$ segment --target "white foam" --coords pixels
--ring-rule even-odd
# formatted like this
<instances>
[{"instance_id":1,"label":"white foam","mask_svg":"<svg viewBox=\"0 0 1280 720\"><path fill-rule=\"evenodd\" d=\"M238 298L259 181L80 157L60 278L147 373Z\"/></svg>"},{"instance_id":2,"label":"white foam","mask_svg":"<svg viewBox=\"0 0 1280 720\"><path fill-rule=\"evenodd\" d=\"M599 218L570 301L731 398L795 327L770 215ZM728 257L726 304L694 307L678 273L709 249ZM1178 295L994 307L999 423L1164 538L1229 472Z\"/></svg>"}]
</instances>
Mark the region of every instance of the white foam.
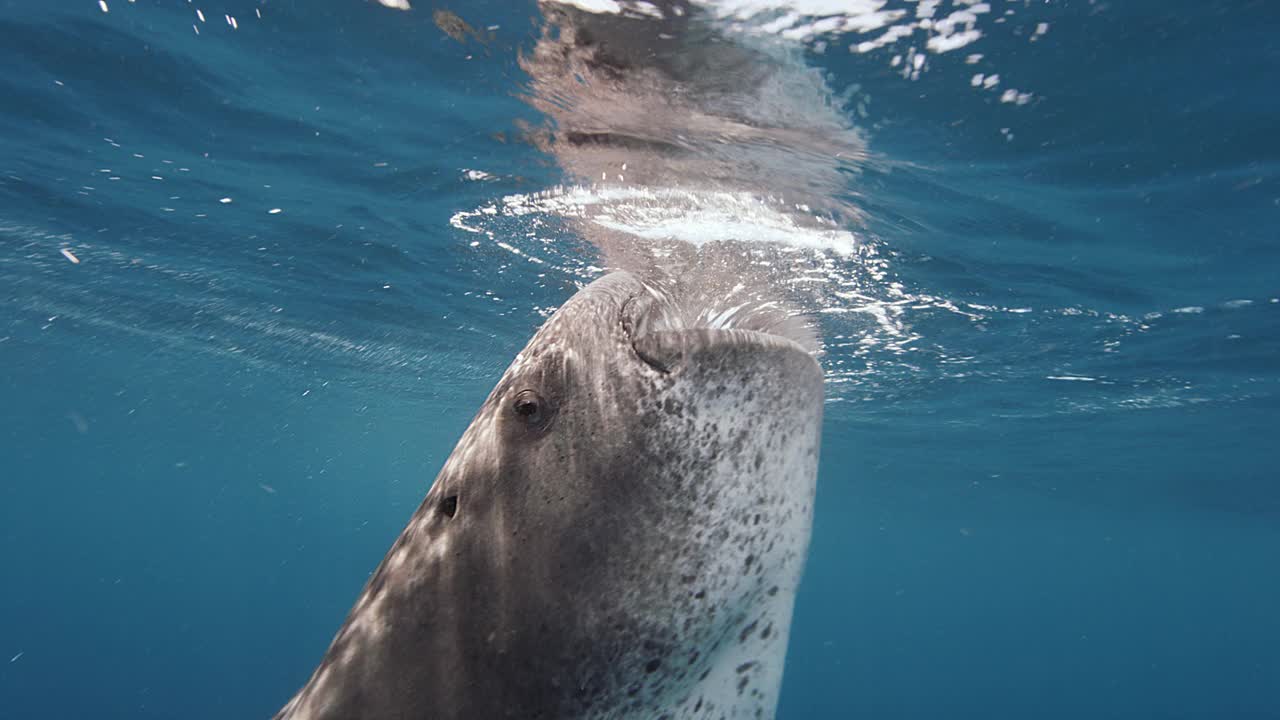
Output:
<instances>
[{"instance_id":1,"label":"white foam","mask_svg":"<svg viewBox=\"0 0 1280 720\"><path fill-rule=\"evenodd\" d=\"M516 217L543 215L584 220L601 227L642 239L683 241L699 247L711 242L723 240L827 250L843 255L852 254L858 243L856 236L828 219L806 213L798 206L744 192L710 191L663 188L602 186L558 188L544 193L510 195L503 198L501 207L487 206L455 214L450 222L455 228L493 236L483 228L485 216Z\"/></svg>"},{"instance_id":2,"label":"white foam","mask_svg":"<svg viewBox=\"0 0 1280 720\"><path fill-rule=\"evenodd\" d=\"M597 13L618 14L623 12L624 7L614 0L557 0L558 4L574 7L588 12Z\"/></svg>"},{"instance_id":3,"label":"white foam","mask_svg":"<svg viewBox=\"0 0 1280 720\"><path fill-rule=\"evenodd\" d=\"M777 39L808 44L816 52L826 52L831 40L843 35L854 36L847 45L849 52L863 54L888 49L885 58L890 67L899 68L904 79L915 80L929 69L925 54L942 54L979 44L995 23L1005 22L1006 18L993 16L991 3L974 0L909 0L905 3L886 0L694 0L731 31L772 41ZM1049 30L1048 23L1038 22L1027 31L1033 41ZM1016 93L1004 102L1023 106L1032 98L1031 93ZM984 62L984 54L971 52L964 60L970 65ZM982 90L990 86L974 85Z\"/></svg>"},{"instance_id":4,"label":"white foam","mask_svg":"<svg viewBox=\"0 0 1280 720\"><path fill-rule=\"evenodd\" d=\"M730 239L750 243L768 243L834 251L841 254L851 253L857 243L855 236L826 219L804 213L798 208L777 200L742 192L688 190L671 188L574 188L550 200L560 213L583 218L603 227L646 239L683 241L700 247L709 242ZM506 206L520 213L531 207L526 196L514 196L504 199ZM546 199L533 202L532 207L539 207Z\"/></svg>"}]
</instances>

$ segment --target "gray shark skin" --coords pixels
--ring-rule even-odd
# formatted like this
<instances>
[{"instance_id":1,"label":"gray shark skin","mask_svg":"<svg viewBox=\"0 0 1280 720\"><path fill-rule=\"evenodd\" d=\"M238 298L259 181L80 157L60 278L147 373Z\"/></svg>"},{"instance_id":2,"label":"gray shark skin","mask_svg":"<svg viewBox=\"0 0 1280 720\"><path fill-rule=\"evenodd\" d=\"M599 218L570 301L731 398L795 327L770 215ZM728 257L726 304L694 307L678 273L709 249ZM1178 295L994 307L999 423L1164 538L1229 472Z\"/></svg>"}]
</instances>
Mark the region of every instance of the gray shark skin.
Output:
<instances>
[{"instance_id":1,"label":"gray shark skin","mask_svg":"<svg viewBox=\"0 0 1280 720\"><path fill-rule=\"evenodd\" d=\"M510 366L465 432L422 503L364 589L310 680L278 714L277 720L773 718L794 600L809 542L822 415L823 373L804 341L722 320L713 326L690 319L678 292L621 271L595 281L572 297L548 320Z\"/></svg>"}]
</instances>

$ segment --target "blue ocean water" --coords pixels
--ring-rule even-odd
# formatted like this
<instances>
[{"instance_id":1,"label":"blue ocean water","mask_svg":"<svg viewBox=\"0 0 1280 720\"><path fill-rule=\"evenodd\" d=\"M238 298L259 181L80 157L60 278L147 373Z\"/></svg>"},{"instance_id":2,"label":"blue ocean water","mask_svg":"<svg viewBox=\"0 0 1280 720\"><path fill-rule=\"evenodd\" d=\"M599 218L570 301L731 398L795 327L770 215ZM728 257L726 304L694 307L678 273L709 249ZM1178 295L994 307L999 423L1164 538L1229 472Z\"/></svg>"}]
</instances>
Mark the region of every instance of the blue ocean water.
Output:
<instances>
[{"instance_id":1,"label":"blue ocean water","mask_svg":"<svg viewBox=\"0 0 1280 720\"><path fill-rule=\"evenodd\" d=\"M594 271L592 250L568 234L533 239L524 216L502 216L488 236L451 219L565 182L561 170L521 134L543 120L520 96L528 82L517 60L537 36L536 4L488 1L447 6L485 37L456 39L441 31L427 6L405 12L358 0L303 2L121 0L0 1L0 718L267 718L305 681L364 581L408 518L494 381L544 317ZM840 198L859 212L844 225L862 249L827 266L840 288L812 308L822 331L829 393L812 551L796 610L779 718L1280 718L1280 236L1279 8L1271 2L990 2L980 17L981 39L947 52L927 51L927 29L858 51L883 29L806 35L797 39L804 63L821 71L868 149ZM923 18L924 0L884 6Z\"/></svg>"}]
</instances>

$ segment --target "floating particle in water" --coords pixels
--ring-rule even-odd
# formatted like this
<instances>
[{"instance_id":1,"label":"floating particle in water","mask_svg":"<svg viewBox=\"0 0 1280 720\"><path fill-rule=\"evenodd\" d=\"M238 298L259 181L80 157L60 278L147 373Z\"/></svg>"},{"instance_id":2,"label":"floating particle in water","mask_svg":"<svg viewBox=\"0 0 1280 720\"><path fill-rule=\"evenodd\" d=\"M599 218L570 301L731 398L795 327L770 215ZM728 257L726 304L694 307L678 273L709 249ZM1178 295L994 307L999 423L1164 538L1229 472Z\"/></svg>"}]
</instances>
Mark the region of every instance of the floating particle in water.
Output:
<instances>
[{"instance_id":1,"label":"floating particle in water","mask_svg":"<svg viewBox=\"0 0 1280 720\"><path fill-rule=\"evenodd\" d=\"M1032 96L1030 93L1020 92L1015 89L1007 89L1002 94L1000 99L1001 103L1014 103L1018 105L1024 105L1031 101Z\"/></svg>"},{"instance_id":2,"label":"floating particle in water","mask_svg":"<svg viewBox=\"0 0 1280 720\"><path fill-rule=\"evenodd\" d=\"M62 248L60 251L63 256L68 260L74 264L80 264L80 260L70 249L66 248Z\"/></svg>"}]
</instances>

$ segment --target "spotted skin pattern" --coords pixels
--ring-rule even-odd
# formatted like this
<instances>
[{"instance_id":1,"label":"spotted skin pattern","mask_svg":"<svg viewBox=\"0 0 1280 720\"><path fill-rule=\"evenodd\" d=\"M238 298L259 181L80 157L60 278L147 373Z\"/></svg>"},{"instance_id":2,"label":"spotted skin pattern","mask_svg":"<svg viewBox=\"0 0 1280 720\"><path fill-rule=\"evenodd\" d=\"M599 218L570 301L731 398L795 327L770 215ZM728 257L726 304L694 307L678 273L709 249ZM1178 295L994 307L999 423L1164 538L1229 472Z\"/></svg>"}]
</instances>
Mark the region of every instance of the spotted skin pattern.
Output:
<instances>
[{"instance_id":1,"label":"spotted skin pattern","mask_svg":"<svg viewBox=\"0 0 1280 720\"><path fill-rule=\"evenodd\" d=\"M743 329L680 327L670 317L674 302L655 286L618 272L590 284L553 315L508 369L465 433L416 513L366 586L309 682L275 717L280 720L773 718L777 701L792 607L809 540L822 410L822 373L810 352L784 337Z\"/></svg>"}]
</instances>

